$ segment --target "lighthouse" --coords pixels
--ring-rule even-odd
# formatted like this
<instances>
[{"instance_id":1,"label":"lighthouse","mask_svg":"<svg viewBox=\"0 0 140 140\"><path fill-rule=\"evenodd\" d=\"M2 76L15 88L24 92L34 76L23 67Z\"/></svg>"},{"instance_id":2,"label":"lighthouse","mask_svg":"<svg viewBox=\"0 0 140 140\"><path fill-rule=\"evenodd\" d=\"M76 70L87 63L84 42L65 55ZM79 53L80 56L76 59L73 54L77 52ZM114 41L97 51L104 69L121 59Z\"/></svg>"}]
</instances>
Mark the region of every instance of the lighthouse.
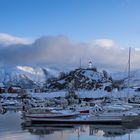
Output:
<instances>
[{"instance_id":1,"label":"lighthouse","mask_svg":"<svg viewBox=\"0 0 140 140\"><path fill-rule=\"evenodd\" d=\"M92 66L92 61L89 61L88 68L90 68L91 70Z\"/></svg>"}]
</instances>

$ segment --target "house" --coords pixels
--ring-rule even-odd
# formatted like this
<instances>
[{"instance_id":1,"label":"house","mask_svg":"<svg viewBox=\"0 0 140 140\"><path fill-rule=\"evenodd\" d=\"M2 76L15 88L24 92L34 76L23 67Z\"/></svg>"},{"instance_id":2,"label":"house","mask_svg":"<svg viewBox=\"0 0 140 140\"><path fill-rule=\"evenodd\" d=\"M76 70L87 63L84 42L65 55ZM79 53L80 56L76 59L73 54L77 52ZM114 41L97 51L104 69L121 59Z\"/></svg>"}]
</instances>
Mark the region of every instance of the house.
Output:
<instances>
[{"instance_id":1,"label":"house","mask_svg":"<svg viewBox=\"0 0 140 140\"><path fill-rule=\"evenodd\" d=\"M22 91L21 87L17 86L12 86L8 88L8 93L20 93Z\"/></svg>"}]
</instances>

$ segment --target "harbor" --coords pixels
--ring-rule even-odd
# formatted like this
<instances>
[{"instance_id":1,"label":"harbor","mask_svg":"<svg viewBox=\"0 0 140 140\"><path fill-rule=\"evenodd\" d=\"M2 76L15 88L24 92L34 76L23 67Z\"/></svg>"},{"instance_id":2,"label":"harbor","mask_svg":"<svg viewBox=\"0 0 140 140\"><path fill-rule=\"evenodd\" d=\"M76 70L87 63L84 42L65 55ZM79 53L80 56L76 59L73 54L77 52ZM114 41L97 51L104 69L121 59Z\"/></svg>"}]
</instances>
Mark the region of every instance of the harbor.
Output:
<instances>
[{"instance_id":1,"label":"harbor","mask_svg":"<svg viewBox=\"0 0 140 140\"><path fill-rule=\"evenodd\" d=\"M71 139L81 140L84 138L91 140L92 139L97 139L97 140L101 139L105 140L107 139L112 140L110 139L115 138L117 140L138 140L140 135L139 133L140 129L140 124L136 123L129 123L113 125L111 124L106 125L106 124L79 124L52 124L32 124L30 125L25 123L21 118L21 112L8 111L8 112L2 115L0 115L1 119L0 120L0 140L6 139L7 140L12 139L17 140L15 139L26 140L30 140L28 139L37 140L43 140L48 139L52 140L57 138L58 139L68 140Z\"/></svg>"},{"instance_id":2,"label":"harbor","mask_svg":"<svg viewBox=\"0 0 140 140\"><path fill-rule=\"evenodd\" d=\"M126 88L125 90L121 91L108 92L99 90L93 91L95 90L77 91L71 89L65 90L67 91L45 92L40 93L30 92L8 93L0 93L0 139L9 139L13 138L13 140L20 139L28 140L31 139L35 140L56 139L64 139L62 140L76 139L80 140L85 139L89 139L89 140L94 138L98 140L103 139L103 140L115 138L117 140L136 140L139 138L140 126L140 97L134 89L130 88ZM129 90L129 96L127 95Z\"/></svg>"},{"instance_id":3,"label":"harbor","mask_svg":"<svg viewBox=\"0 0 140 140\"><path fill-rule=\"evenodd\" d=\"M17 111L21 112L21 117L23 121L32 123L41 124L46 123L51 124L70 124L74 123L79 124L120 124L127 123L135 121L135 122L139 122L140 120L140 110L139 108L140 104L132 102L126 102L126 100L117 98L103 98L97 99L93 98L87 101L76 96L74 92L70 92L70 93L65 96L67 97L54 97L48 100L41 99L28 96L26 98L22 99L16 98L18 99L4 99L2 98L0 103L1 109L1 114L5 114L8 111ZM134 101L134 96L133 99Z\"/></svg>"}]
</instances>

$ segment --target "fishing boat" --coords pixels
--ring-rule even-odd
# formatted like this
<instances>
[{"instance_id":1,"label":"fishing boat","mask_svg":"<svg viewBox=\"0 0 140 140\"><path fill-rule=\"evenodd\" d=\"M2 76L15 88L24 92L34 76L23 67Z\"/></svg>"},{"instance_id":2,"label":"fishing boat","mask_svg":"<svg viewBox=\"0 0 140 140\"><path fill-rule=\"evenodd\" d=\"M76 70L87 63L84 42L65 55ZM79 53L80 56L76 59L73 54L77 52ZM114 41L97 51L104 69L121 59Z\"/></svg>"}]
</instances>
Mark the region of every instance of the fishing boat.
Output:
<instances>
[{"instance_id":1,"label":"fishing boat","mask_svg":"<svg viewBox=\"0 0 140 140\"><path fill-rule=\"evenodd\" d=\"M47 108L49 109L41 110L39 113L39 109L37 113L37 111L32 112L34 111L29 111L24 114L25 117L32 120L37 120L52 119L60 119L64 118L62 119L69 118L74 118L78 116L79 114L79 112L77 112L70 110L59 110L61 109L55 110L51 108Z\"/></svg>"},{"instance_id":2,"label":"fishing boat","mask_svg":"<svg viewBox=\"0 0 140 140\"><path fill-rule=\"evenodd\" d=\"M120 124L123 122L128 122L134 120L138 115L139 114L128 111L110 111L102 110L102 108L100 106L96 105L91 111L90 109L90 113L85 115L82 115L78 112L73 111L69 110L60 110L58 111L54 110L37 113L26 113L25 115L26 121L30 121L32 123L43 123L60 124L65 123L69 124L73 123L82 124L96 124L100 123L105 124Z\"/></svg>"},{"instance_id":3,"label":"fishing boat","mask_svg":"<svg viewBox=\"0 0 140 140\"><path fill-rule=\"evenodd\" d=\"M137 116L136 114L131 114L127 113L125 114L121 114L117 116L116 114L109 114L111 115L106 114L98 115L94 115L76 116L75 118L75 114L73 118L73 116L67 117L62 117L62 116L58 118L51 118L44 116L26 116L26 121L31 122L29 123L45 124L43 123L54 124L73 124L71 123L76 124L122 124L122 123L134 121Z\"/></svg>"}]
</instances>

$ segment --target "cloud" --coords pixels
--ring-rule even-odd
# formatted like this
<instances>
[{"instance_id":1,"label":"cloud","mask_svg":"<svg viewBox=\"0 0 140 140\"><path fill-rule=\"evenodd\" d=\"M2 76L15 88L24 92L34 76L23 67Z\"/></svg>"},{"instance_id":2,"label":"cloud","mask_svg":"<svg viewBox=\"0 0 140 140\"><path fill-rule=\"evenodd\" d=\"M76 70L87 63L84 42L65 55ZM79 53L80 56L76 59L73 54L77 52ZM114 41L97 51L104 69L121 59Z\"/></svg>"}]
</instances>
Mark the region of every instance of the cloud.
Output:
<instances>
[{"instance_id":1,"label":"cloud","mask_svg":"<svg viewBox=\"0 0 140 140\"><path fill-rule=\"evenodd\" d=\"M125 70L126 67L128 63L128 48L122 48L121 46L117 46L117 45L113 40L109 39L98 39L91 41L93 42L81 43L75 43L68 39L67 37L63 36L45 36L35 40L32 44L13 44L6 47L3 47L3 45L0 45L0 64L3 65L26 65L30 66L31 65L50 66L57 67L57 66L64 67L68 67L73 66L78 67L80 62L79 62L81 57L82 62L82 66L88 66L89 59L90 60L92 60L94 65L100 68L108 69L121 70ZM140 50L139 52L136 48L132 49L132 54L131 58L132 68L140 68L140 62L139 64L140 56Z\"/></svg>"},{"instance_id":2,"label":"cloud","mask_svg":"<svg viewBox=\"0 0 140 140\"><path fill-rule=\"evenodd\" d=\"M135 48L135 51L140 51L140 48Z\"/></svg>"},{"instance_id":3,"label":"cloud","mask_svg":"<svg viewBox=\"0 0 140 140\"><path fill-rule=\"evenodd\" d=\"M96 40L95 40L92 42L94 46L98 46L102 47L109 48L115 45L113 41L114 40L108 39L98 39Z\"/></svg>"},{"instance_id":4,"label":"cloud","mask_svg":"<svg viewBox=\"0 0 140 140\"><path fill-rule=\"evenodd\" d=\"M17 37L4 33L0 33L0 43L5 45L18 44L30 44L33 42L29 39Z\"/></svg>"}]
</instances>

